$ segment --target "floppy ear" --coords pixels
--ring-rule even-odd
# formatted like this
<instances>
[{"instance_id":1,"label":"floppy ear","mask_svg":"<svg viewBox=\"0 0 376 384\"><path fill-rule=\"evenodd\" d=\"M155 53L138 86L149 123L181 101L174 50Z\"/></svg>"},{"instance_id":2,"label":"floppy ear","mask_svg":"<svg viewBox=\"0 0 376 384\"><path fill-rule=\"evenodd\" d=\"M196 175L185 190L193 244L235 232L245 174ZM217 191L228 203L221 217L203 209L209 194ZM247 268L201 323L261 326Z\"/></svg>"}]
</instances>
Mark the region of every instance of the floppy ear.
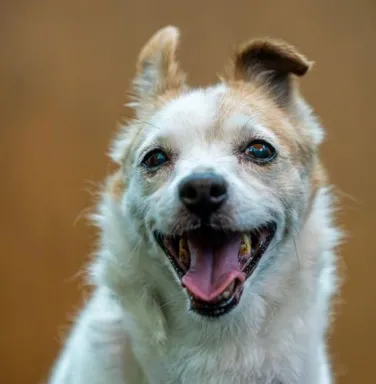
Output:
<instances>
[{"instance_id":1,"label":"floppy ear","mask_svg":"<svg viewBox=\"0 0 376 384\"><path fill-rule=\"evenodd\" d=\"M151 102L159 95L169 90L179 90L185 85L185 75L180 69L175 57L179 38L179 30L175 27L171 26L167 26L156 32L144 46L139 55L137 66L137 73L133 83L133 97L134 101L131 105L136 107L143 102Z\"/></svg>"},{"instance_id":2,"label":"floppy ear","mask_svg":"<svg viewBox=\"0 0 376 384\"><path fill-rule=\"evenodd\" d=\"M261 39L253 40L239 47L235 54L233 61L233 70L232 77L236 80L247 82L252 82L266 87L280 105L286 105L290 99L291 94L294 86L292 76L293 75L300 77L306 74L312 64L292 46L282 41L265 38L267 39Z\"/></svg>"}]
</instances>

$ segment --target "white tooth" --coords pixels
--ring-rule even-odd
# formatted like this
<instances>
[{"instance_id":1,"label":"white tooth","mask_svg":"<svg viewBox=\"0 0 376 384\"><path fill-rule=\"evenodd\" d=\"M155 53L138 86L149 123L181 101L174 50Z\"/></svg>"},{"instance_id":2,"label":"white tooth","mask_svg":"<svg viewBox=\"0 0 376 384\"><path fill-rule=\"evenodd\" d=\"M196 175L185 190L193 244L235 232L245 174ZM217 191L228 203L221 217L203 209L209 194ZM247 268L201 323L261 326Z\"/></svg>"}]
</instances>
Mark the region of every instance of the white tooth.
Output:
<instances>
[{"instance_id":1,"label":"white tooth","mask_svg":"<svg viewBox=\"0 0 376 384\"><path fill-rule=\"evenodd\" d=\"M226 299L228 299L230 297L231 293L231 292L230 290L226 290L221 296L221 298Z\"/></svg>"}]
</instances>

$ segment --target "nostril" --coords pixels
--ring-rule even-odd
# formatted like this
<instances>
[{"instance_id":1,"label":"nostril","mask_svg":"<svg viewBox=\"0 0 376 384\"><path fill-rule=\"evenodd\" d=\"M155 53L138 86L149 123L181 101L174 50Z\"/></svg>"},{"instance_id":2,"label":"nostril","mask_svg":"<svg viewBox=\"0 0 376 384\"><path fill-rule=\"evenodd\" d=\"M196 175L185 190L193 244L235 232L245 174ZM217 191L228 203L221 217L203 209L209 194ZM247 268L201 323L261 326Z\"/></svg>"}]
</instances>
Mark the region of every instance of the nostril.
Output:
<instances>
[{"instance_id":1,"label":"nostril","mask_svg":"<svg viewBox=\"0 0 376 384\"><path fill-rule=\"evenodd\" d=\"M226 193L226 188L224 184L215 184L211 186L210 191L210 197L216 199L220 199L225 197Z\"/></svg>"},{"instance_id":2,"label":"nostril","mask_svg":"<svg viewBox=\"0 0 376 384\"><path fill-rule=\"evenodd\" d=\"M189 200L192 201L196 199L198 195L197 190L194 186L188 185L184 188L182 195L183 199Z\"/></svg>"}]
</instances>

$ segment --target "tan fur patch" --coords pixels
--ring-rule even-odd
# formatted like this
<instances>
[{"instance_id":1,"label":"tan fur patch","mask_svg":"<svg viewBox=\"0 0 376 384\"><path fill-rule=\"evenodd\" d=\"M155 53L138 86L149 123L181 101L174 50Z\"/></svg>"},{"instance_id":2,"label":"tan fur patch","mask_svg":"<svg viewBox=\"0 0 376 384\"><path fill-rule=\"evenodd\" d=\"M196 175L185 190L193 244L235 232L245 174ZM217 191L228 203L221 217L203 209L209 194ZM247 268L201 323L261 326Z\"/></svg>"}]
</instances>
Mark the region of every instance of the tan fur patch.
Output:
<instances>
[{"instance_id":1,"label":"tan fur patch","mask_svg":"<svg viewBox=\"0 0 376 384\"><path fill-rule=\"evenodd\" d=\"M106 188L108 192L115 200L119 202L124 193L126 186L123 173L121 169L115 172L115 173L108 177L106 185Z\"/></svg>"},{"instance_id":2,"label":"tan fur patch","mask_svg":"<svg viewBox=\"0 0 376 384\"><path fill-rule=\"evenodd\" d=\"M312 207L318 192L320 189L328 184L328 178L326 170L323 165L318 158L317 156L315 159L315 163L313 169L311 181L311 194L309 199L308 206L306 211L306 215L308 216L312 209Z\"/></svg>"},{"instance_id":3,"label":"tan fur patch","mask_svg":"<svg viewBox=\"0 0 376 384\"><path fill-rule=\"evenodd\" d=\"M175 57L179 39L179 31L174 27L165 27L159 31L146 43L139 56L137 67L138 74L144 71L146 65L150 65L155 59L156 56L161 58L159 69L164 78L163 79L163 87L165 90L170 89L180 89L185 80L185 75L180 69Z\"/></svg>"},{"instance_id":4,"label":"tan fur patch","mask_svg":"<svg viewBox=\"0 0 376 384\"><path fill-rule=\"evenodd\" d=\"M296 127L290 123L290 114L289 110L279 108L270 97L270 95L262 88L250 83L241 82L229 82L232 91L226 96L227 101L233 99L233 102L239 104L239 102L245 103L250 106L261 123L263 123L268 129L272 130L277 137L279 141L288 151L294 161L298 161L301 158L300 147L308 147L307 139L300 135ZM297 144L297 138L301 138L301 142Z\"/></svg>"},{"instance_id":5,"label":"tan fur patch","mask_svg":"<svg viewBox=\"0 0 376 384\"><path fill-rule=\"evenodd\" d=\"M327 172L325 168L321 162L317 159L316 162L312 176L312 185L314 193L316 191L322 187L328 184L328 177Z\"/></svg>"},{"instance_id":6,"label":"tan fur patch","mask_svg":"<svg viewBox=\"0 0 376 384\"><path fill-rule=\"evenodd\" d=\"M180 68L179 64L176 59L176 52L179 40L179 32L176 27L168 26L155 33L144 46L139 55L137 66L137 73L134 83L134 98L140 103L145 103L149 104L153 101L160 95L170 91L175 92L181 90L185 84L185 74Z\"/></svg>"}]
</instances>

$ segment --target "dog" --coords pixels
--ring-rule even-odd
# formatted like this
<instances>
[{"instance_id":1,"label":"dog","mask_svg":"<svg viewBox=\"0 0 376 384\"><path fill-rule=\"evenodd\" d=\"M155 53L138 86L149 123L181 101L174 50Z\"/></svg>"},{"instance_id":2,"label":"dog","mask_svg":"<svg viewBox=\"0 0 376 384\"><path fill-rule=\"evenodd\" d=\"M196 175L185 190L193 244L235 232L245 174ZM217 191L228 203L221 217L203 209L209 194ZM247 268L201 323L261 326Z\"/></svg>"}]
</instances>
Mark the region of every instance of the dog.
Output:
<instances>
[{"instance_id":1,"label":"dog","mask_svg":"<svg viewBox=\"0 0 376 384\"><path fill-rule=\"evenodd\" d=\"M326 340L332 316L332 299L338 291L335 250L341 235L334 222L334 195L317 151L326 134L299 90L298 79L307 73L313 64L287 42L270 38L254 39L238 46L216 84L203 88L190 88L175 56L180 34L177 27L167 26L156 32L141 50L129 105L135 114L118 132L110 151L111 158L119 165L118 170L107 179L94 220L100 231L100 246L90 270L90 280L96 289L77 318L50 376L49 384L329 384L334 381Z\"/></svg>"}]
</instances>

